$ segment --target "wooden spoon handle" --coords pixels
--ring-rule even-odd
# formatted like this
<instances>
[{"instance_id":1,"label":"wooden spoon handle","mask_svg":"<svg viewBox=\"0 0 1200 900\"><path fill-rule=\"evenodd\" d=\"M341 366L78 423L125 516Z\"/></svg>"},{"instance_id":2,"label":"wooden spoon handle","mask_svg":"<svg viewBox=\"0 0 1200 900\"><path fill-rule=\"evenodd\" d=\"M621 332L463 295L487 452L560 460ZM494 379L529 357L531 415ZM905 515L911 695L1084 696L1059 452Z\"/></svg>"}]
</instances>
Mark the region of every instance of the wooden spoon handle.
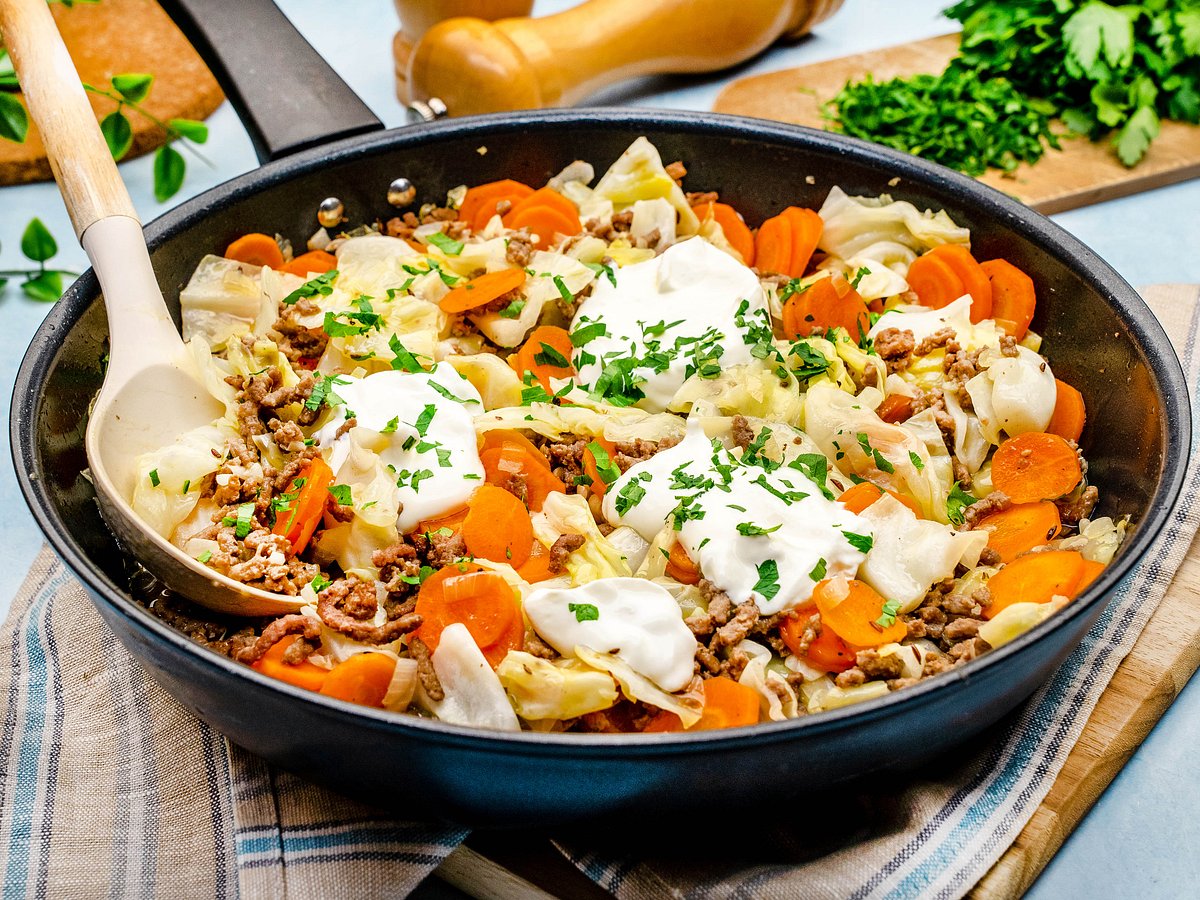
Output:
<instances>
[{"instance_id":1,"label":"wooden spoon handle","mask_svg":"<svg viewBox=\"0 0 1200 900\"><path fill-rule=\"evenodd\" d=\"M544 18L507 18L493 23L474 18L453 18L433 25L413 50L407 74L412 101L440 97L453 115L571 104L605 86L629 78L648 74L705 72L731 66L763 50L782 36L797 36L838 9L842 0L594 0Z\"/></svg>"},{"instance_id":2,"label":"wooden spoon handle","mask_svg":"<svg viewBox=\"0 0 1200 900\"><path fill-rule=\"evenodd\" d=\"M89 226L102 219L122 215L138 221L138 215L117 170L71 58L66 50L45 0L0 0L0 33L18 75L27 107L38 126L54 173L76 233L81 238Z\"/></svg>"}]
</instances>

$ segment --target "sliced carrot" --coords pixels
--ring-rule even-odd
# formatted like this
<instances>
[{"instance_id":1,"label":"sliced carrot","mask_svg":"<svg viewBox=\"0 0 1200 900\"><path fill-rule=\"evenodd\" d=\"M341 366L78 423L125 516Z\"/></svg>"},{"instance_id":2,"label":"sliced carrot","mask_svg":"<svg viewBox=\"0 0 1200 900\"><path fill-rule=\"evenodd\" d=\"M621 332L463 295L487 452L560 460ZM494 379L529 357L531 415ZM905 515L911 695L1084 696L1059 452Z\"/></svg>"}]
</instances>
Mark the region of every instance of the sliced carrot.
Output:
<instances>
[{"instance_id":1,"label":"sliced carrot","mask_svg":"<svg viewBox=\"0 0 1200 900\"><path fill-rule=\"evenodd\" d=\"M550 557L549 551L540 541L535 539L532 543L530 556L526 563L516 570L522 579L531 584L547 580L557 575L549 569Z\"/></svg>"},{"instance_id":2,"label":"sliced carrot","mask_svg":"<svg viewBox=\"0 0 1200 900\"><path fill-rule=\"evenodd\" d=\"M291 543L293 554L298 555L304 550L321 520L329 499L328 488L333 481L334 473L327 463L320 457L313 457L293 482L288 492L297 494L287 508L277 510L273 533L285 536Z\"/></svg>"},{"instance_id":3,"label":"sliced carrot","mask_svg":"<svg viewBox=\"0 0 1200 900\"><path fill-rule=\"evenodd\" d=\"M857 651L845 642L829 627L823 627L821 632L809 645L807 659L810 665L826 672L843 672L855 666Z\"/></svg>"},{"instance_id":4,"label":"sliced carrot","mask_svg":"<svg viewBox=\"0 0 1200 900\"><path fill-rule=\"evenodd\" d=\"M263 674L307 690L320 691L330 671L306 661L296 664L286 663L283 658L288 647L298 639L299 635L287 635L270 648L261 658L253 663L252 667Z\"/></svg>"},{"instance_id":5,"label":"sliced carrot","mask_svg":"<svg viewBox=\"0 0 1200 900\"><path fill-rule=\"evenodd\" d=\"M1002 567L987 583L992 602L983 607L984 618L991 619L1008 606L1020 602L1046 603L1056 596L1075 597L1085 571L1085 562L1081 554L1075 551L1058 550L1027 554Z\"/></svg>"},{"instance_id":6,"label":"sliced carrot","mask_svg":"<svg viewBox=\"0 0 1200 900\"><path fill-rule=\"evenodd\" d=\"M539 453L532 453L515 446L492 447L481 453L480 458L485 470L485 481L489 484L505 490L516 477L523 483L525 491L525 504L532 512L540 512L549 493L565 493L566 486L543 462L545 458Z\"/></svg>"},{"instance_id":7,"label":"sliced carrot","mask_svg":"<svg viewBox=\"0 0 1200 900\"><path fill-rule=\"evenodd\" d=\"M526 372L531 372L547 393L553 391L549 378L569 378L575 374L573 366L569 365L574 349L569 334L564 328L543 325L534 329L519 350L509 358L510 365L522 379ZM569 362L567 366L556 365L550 357L555 355Z\"/></svg>"},{"instance_id":8,"label":"sliced carrot","mask_svg":"<svg viewBox=\"0 0 1200 900\"><path fill-rule=\"evenodd\" d=\"M790 220L781 214L763 222L755 238L755 254L756 266L759 271L786 275L790 268L792 248L792 225Z\"/></svg>"},{"instance_id":9,"label":"sliced carrot","mask_svg":"<svg viewBox=\"0 0 1200 900\"><path fill-rule=\"evenodd\" d=\"M823 222L818 214L810 209L792 206L785 209L782 215L788 220L791 227L791 249L787 272L789 277L796 278L802 276L806 270L823 232Z\"/></svg>"},{"instance_id":10,"label":"sliced carrot","mask_svg":"<svg viewBox=\"0 0 1200 900\"><path fill-rule=\"evenodd\" d=\"M688 555L681 544L677 541L671 548L665 569L665 573L670 577L683 584L695 585L699 583L701 575L699 567Z\"/></svg>"},{"instance_id":11,"label":"sliced carrot","mask_svg":"<svg viewBox=\"0 0 1200 900\"><path fill-rule=\"evenodd\" d=\"M1082 394L1072 386L1056 378L1056 400L1055 409L1045 431L1071 441L1078 441L1082 433L1086 419L1085 403Z\"/></svg>"},{"instance_id":12,"label":"sliced carrot","mask_svg":"<svg viewBox=\"0 0 1200 900\"><path fill-rule=\"evenodd\" d=\"M533 193L533 189L527 185L508 179L504 179L469 188L457 213L457 218L473 225L478 215L487 202L491 200L491 211L484 220L484 226L495 212L495 202L504 199L517 202Z\"/></svg>"},{"instance_id":13,"label":"sliced carrot","mask_svg":"<svg viewBox=\"0 0 1200 900\"><path fill-rule=\"evenodd\" d=\"M789 297L783 308L782 324L785 335L791 339L808 336L815 331L822 331L834 327L843 327L856 342L870 329L870 319L867 306L855 289L840 275L818 279L804 290Z\"/></svg>"},{"instance_id":14,"label":"sliced carrot","mask_svg":"<svg viewBox=\"0 0 1200 900\"><path fill-rule=\"evenodd\" d=\"M330 671L320 691L324 695L365 706L381 708L395 670L396 663L392 657L382 653L356 653L337 665Z\"/></svg>"},{"instance_id":15,"label":"sliced carrot","mask_svg":"<svg viewBox=\"0 0 1200 900\"><path fill-rule=\"evenodd\" d=\"M978 262L965 246L954 244L946 244L933 248L927 255L938 257L945 262L958 277L962 284L965 292L972 297L970 320L975 324L991 317L993 310L992 287L989 278Z\"/></svg>"},{"instance_id":16,"label":"sliced carrot","mask_svg":"<svg viewBox=\"0 0 1200 900\"><path fill-rule=\"evenodd\" d=\"M876 413L883 421L893 424L904 422L913 415L913 398L903 394L895 393L887 396L876 409Z\"/></svg>"},{"instance_id":17,"label":"sliced carrot","mask_svg":"<svg viewBox=\"0 0 1200 900\"><path fill-rule=\"evenodd\" d=\"M439 300L439 305L443 312L450 314L460 314L487 304L524 285L528 274L521 268L509 268L486 273L453 288Z\"/></svg>"},{"instance_id":18,"label":"sliced carrot","mask_svg":"<svg viewBox=\"0 0 1200 900\"><path fill-rule=\"evenodd\" d=\"M460 532L468 511L468 506L464 506L459 509L447 513L440 516L420 521L414 532L421 534L438 532L445 527L453 532Z\"/></svg>"},{"instance_id":19,"label":"sliced carrot","mask_svg":"<svg viewBox=\"0 0 1200 900\"><path fill-rule=\"evenodd\" d=\"M923 517L919 506L914 499L905 496L895 491L883 489L872 483L864 481L846 490L838 499L849 511L856 514L860 513L880 498L885 492L911 510L919 518Z\"/></svg>"},{"instance_id":20,"label":"sliced carrot","mask_svg":"<svg viewBox=\"0 0 1200 900\"><path fill-rule=\"evenodd\" d=\"M256 266L281 267L284 262L282 253L274 237L261 233L249 233L232 242L226 249L224 254L226 258Z\"/></svg>"},{"instance_id":21,"label":"sliced carrot","mask_svg":"<svg viewBox=\"0 0 1200 900\"><path fill-rule=\"evenodd\" d=\"M917 295L919 303L924 306L937 309L943 308L966 293L965 287L962 281L946 260L927 253L913 261L906 276L909 286Z\"/></svg>"},{"instance_id":22,"label":"sliced carrot","mask_svg":"<svg viewBox=\"0 0 1200 900\"><path fill-rule=\"evenodd\" d=\"M483 570L478 564L462 562L446 566L426 579L421 586L415 610L422 618L422 623L415 633L431 651L436 651L443 630L450 624L463 623L493 668L501 661L508 651L520 646L523 639L524 626L517 599L506 581L497 573Z\"/></svg>"},{"instance_id":23,"label":"sliced carrot","mask_svg":"<svg viewBox=\"0 0 1200 900\"><path fill-rule=\"evenodd\" d=\"M900 640L907 635L907 627L897 619L891 626L882 626L876 622L883 614L884 598L868 585L856 579L825 579L814 588L812 598L821 615L823 625L832 630L846 643L859 647L872 647Z\"/></svg>"},{"instance_id":24,"label":"sliced carrot","mask_svg":"<svg viewBox=\"0 0 1200 900\"><path fill-rule=\"evenodd\" d=\"M756 724L759 720L760 696L756 690L724 676L703 680L704 707L700 719L690 730L711 730Z\"/></svg>"},{"instance_id":25,"label":"sliced carrot","mask_svg":"<svg viewBox=\"0 0 1200 900\"><path fill-rule=\"evenodd\" d=\"M473 556L509 564L517 569L528 560L532 549L533 533L529 512L524 504L511 493L492 484L485 483L478 488L469 501L467 515L462 528L462 534L468 550Z\"/></svg>"},{"instance_id":26,"label":"sliced carrot","mask_svg":"<svg viewBox=\"0 0 1200 900\"><path fill-rule=\"evenodd\" d=\"M727 241L742 256L744 264L752 267L755 263L755 239L749 228L736 210L728 204L716 202L697 204L692 210L702 220L712 219L719 225Z\"/></svg>"},{"instance_id":27,"label":"sliced carrot","mask_svg":"<svg viewBox=\"0 0 1200 900\"><path fill-rule=\"evenodd\" d=\"M591 479L589 486L590 492L598 497L603 498L606 493L608 486L601 474L594 454L591 448L591 442L599 445L607 455L608 462L612 461L616 453L616 444L602 437L596 437L591 440L588 446L584 451L582 461L584 475Z\"/></svg>"},{"instance_id":28,"label":"sliced carrot","mask_svg":"<svg viewBox=\"0 0 1200 900\"><path fill-rule=\"evenodd\" d=\"M998 553L1002 563L1011 562L1022 553L1053 540L1061 529L1061 519L1058 509L1054 503L1047 501L1029 503L1019 503L985 517L976 523L975 529L988 532L988 547Z\"/></svg>"},{"instance_id":29,"label":"sliced carrot","mask_svg":"<svg viewBox=\"0 0 1200 900\"><path fill-rule=\"evenodd\" d=\"M1106 568L1105 564L1092 560L1084 559L1084 569L1079 583L1076 588L1076 596L1081 593L1095 581L1104 570Z\"/></svg>"},{"instance_id":30,"label":"sliced carrot","mask_svg":"<svg viewBox=\"0 0 1200 900\"><path fill-rule=\"evenodd\" d=\"M1026 432L1003 442L994 454L992 464L992 477L994 489L1005 492L1015 503L1024 503L1061 497L1073 490L1083 477L1076 451L1060 435L1037 432Z\"/></svg>"},{"instance_id":31,"label":"sliced carrot","mask_svg":"<svg viewBox=\"0 0 1200 900\"><path fill-rule=\"evenodd\" d=\"M294 258L279 269L281 271L293 274L306 279L311 273L318 273L322 274L337 267L337 258L332 254L324 251L316 250L307 252Z\"/></svg>"},{"instance_id":32,"label":"sliced carrot","mask_svg":"<svg viewBox=\"0 0 1200 900\"><path fill-rule=\"evenodd\" d=\"M580 228L578 217L573 219L564 214L556 207L544 205L526 207L514 215L509 222L509 227L516 229L525 228L536 237L534 244L537 249L545 250L556 243L556 235L569 235L579 234Z\"/></svg>"},{"instance_id":33,"label":"sliced carrot","mask_svg":"<svg viewBox=\"0 0 1200 900\"><path fill-rule=\"evenodd\" d=\"M999 326L1004 321L1006 331L1020 342L1025 336L1036 310L1036 295L1034 283L1026 273L1005 260L995 259L981 263L981 267L991 282L993 302L992 315Z\"/></svg>"},{"instance_id":34,"label":"sliced carrot","mask_svg":"<svg viewBox=\"0 0 1200 900\"><path fill-rule=\"evenodd\" d=\"M578 218L578 209L574 203L553 188L544 187L537 190L514 205L510 211L503 216L502 220L507 227L521 227L511 223L525 210L540 206L552 208L563 215L567 220L573 223L574 231L564 233L577 234L582 228Z\"/></svg>"},{"instance_id":35,"label":"sliced carrot","mask_svg":"<svg viewBox=\"0 0 1200 900\"><path fill-rule=\"evenodd\" d=\"M541 451L531 441L518 431L513 429L494 429L484 433L479 450L480 454L494 448L511 447L528 452L534 461L540 461L547 469L551 468L549 461Z\"/></svg>"}]
</instances>

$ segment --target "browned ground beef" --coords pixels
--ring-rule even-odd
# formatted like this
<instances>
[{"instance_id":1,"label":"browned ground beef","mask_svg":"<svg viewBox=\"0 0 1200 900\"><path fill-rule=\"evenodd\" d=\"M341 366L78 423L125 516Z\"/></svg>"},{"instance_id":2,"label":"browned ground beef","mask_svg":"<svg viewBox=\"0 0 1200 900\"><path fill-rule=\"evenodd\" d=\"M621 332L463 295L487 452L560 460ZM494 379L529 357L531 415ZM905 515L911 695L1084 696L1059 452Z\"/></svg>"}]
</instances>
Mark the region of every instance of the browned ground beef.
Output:
<instances>
[{"instance_id":1,"label":"browned ground beef","mask_svg":"<svg viewBox=\"0 0 1200 900\"><path fill-rule=\"evenodd\" d=\"M732 420L731 426L732 438L736 446L744 450L753 442L755 435L753 428L749 424L745 416L739 415L735 415Z\"/></svg>"},{"instance_id":2,"label":"browned ground beef","mask_svg":"<svg viewBox=\"0 0 1200 900\"><path fill-rule=\"evenodd\" d=\"M556 539L549 552L548 570L553 574L560 574L566 570L566 561L570 554L582 547L586 540L582 534L564 534Z\"/></svg>"},{"instance_id":3,"label":"browned ground beef","mask_svg":"<svg viewBox=\"0 0 1200 900\"><path fill-rule=\"evenodd\" d=\"M995 491L967 507L963 514L964 518L964 529L975 529L981 520L994 513L1001 512L1009 508L1012 504L1011 499L1004 493L1000 491Z\"/></svg>"},{"instance_id":4,"label":"browned ground beef","mask_svg":"<svg viewBox=\"0 0 1200 900\"><path fill-rule=\"evenodd\" d=\"M948 342L956 336L953 328L947 326L922 339L913 350L913 356L925 356L937 349L945 347Z\"/></svg>"},{"instance_id":5,"label":"browned ground beef","mask_svg":"<svg viewBox=\"0 0 1200 900\"><path fill-rule=\"evenodd\" d=\"M894 328L888 328L879 332L874 339L874 346L877 353L885 361L889 373L902 371L907 368L911 360L915 345L915 340L911 331Z\"/></svg>"}]
</instances>

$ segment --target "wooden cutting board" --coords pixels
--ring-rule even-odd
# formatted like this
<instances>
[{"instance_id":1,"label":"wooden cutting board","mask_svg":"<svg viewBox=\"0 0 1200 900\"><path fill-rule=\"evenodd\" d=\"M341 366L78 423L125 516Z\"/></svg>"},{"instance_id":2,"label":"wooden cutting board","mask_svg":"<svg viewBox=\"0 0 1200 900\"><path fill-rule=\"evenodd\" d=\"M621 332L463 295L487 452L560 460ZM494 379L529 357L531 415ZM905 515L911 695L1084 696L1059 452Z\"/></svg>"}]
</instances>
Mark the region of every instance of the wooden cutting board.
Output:
<instances>
[{"instance_id":1,"label":"wooden cutting board","mask_svg":"<svg viewBox=\"0 0 1200 900\"><path fill-rule=\"evenodd\" d=\"M161 122L174 118L206 119L225 99L215 79L182 34L153 0L105 0L98 4L75 5L69 8L55 3L51 8L62 36L83 82L106 88L112 75L124 73L149 73L156 76L148 96L141 105ZM20 144L0 139L0 184L16 184L50 179L52 175L41 139L32 122L25 142ZM133 129L133 144L125 160L152 151L165 142L165 131L130 109L126 112ZM90 93L89 98L98 120L115 110L117 103Z\"/></svg>"},{"instance_id":2,"label":"wooden cutting board","mask_svg":"<svg viewBox=\"0 0 1200 900\"><path fill-rule=\"evenodd\" d=\"M1130 170L1121 164L1106 141L1097 143L1075 136L1064 138L1062 152L1050 150L1036 165L1021 165L1011 177L994 170L979 180L1016 197L1041 213L1051 214L1183 181L1200 175L1200 127L1166 121L1143 161ZM793 69L744 78L726 87L716 99L714 111L783 121L823 129L822 104L832 98L848 80L860 80L870 73L878 81L911 74L940 72L958 50L957 34L845 57Z\"/></svg>"}]
</instances>

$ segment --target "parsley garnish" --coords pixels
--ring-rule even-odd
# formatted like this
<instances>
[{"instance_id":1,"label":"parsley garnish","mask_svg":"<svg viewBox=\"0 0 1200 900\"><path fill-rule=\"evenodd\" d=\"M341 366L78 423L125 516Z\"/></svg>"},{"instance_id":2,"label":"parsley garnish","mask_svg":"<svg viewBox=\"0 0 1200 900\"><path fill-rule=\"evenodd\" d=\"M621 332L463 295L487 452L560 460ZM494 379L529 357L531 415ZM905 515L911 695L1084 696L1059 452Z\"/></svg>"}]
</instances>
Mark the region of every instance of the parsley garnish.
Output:
<instances>
[{"instance_id":1,"label":"parsley garnish","mask_svg":"<svg viewBox=\"0 0 1200 900\"><path fill-rule=\"evenodd\" d=\"M345 403L332 389L334 385L340 385L349 384L350 382L336 375L326 377L319 375L310 395L304 404L305 408L311 411L315 411L320 408L322 404L335 405Z\"/></svg>"},{"instance_id":2,"label":"parsley garnish","mask_svg":"<svg viewBox=\"0 0 1200 900\"><path fill-rule=\"evenodd\" d=\"M806 382L825 373L832 366L832 362L821 353L803 340L797 340L791 346L789 355L799 362L799 366L793 366L792 371L797 380Z\"/></svg>"},{"instance_id":3,"label":"parsley garnish","mask_svg":"<svg viewBox=\"0 0 1200 900\"><path fill-rule=\"evenodd\" d=\"M380 434L390 434L396 432L399 422L399 417L397 416L389 420L381 431Z\"/></svg>"},{"instance_id":4,"label":"parsley garnish","mask_svg":"<svg viewBox=\"0 0 1200 900\"><path fill-rule=\"evenodd\" d=\"M465 245L463 241L453 239L444 233L439 231L427 235L428 242L439 249L447 256L456 256L460 255Z\"/></svg>"},{"instance_id":5,"label":"parsley garnish","mask_svg":"<svg viewBox=\"0 0 1200 900\"><path fill-rule=\"evenodd\" d=\"M809 574L810 579L815 582L819 582L826 577L827 565L825 558L820 558L817 563Z\"/></svg>"},{"instance_id":6,"label":"parsley garnish","mask_svg":"<svg viewBox=\"0 0 1200 900\"><path fill-rule=\"evenodd\" d=\"M834 496L827 486L828 468L828 461L823 454L815 453L800 454L788 464L788 467L800 472L817 485L826 499L833 500Z\"/></svg>"},{"instance_id":7,"label":"parsley garnish","mask_svg":"<svg viewBox=\"0 0 1200 900\"><path fill-rule=\"evenodd\" d=\"M428 428L437 412L437 407L433 404L426 404L418 417L414 427L419 436L423 437L426 435Z\"/></svg>"},{"instance_id":8,"label":"parsley garnish","mask_svg":"<svg viewBox=\"0 0 1200 900\"><path fill-rule=\"evenodd\" d=\"M340 506L353 506L352 491L351 485L342 484L340 485L331 485L327 488L328 492Z\"/></svg>"},{"instance_id":9,"label":"parsley garnish","mask_svg":"<svg viewBox=\"0 0 1200 900\"><path fill-rule=\"evenodd\" d=\"M430 388L449 400L462 404L474 403L478 404L479 401L468 398L462 398L458 397L436 381L430 380L428 383Z\"/></svg>"},{"instance_id":10,"label":"parsley garnish","mask_svg":"<svg viewBox=\"0 0 1200 900\"><path fill-rule=\"evenodd\" d=\"M571 303L573 300L573 294L566 285L561 275L554 275L552 280L564 302Z\"/></svg>"},{"instance_id":11,"label":"parsley garnish","mask_svg":"<svg viewBox=\"0 0 1200 900\"><path fill-rule=\"evenodd\" d=\"M148 474L149 479L153 487L158 487L160 484L160 480L159 475L157 469L152 469Z\"/></svg>"},{"instance_id":12,"label":"parsley garnish","mask_svg":"<svg viewBox=\"0 0 1200 900\"><path fill-rule=\"evenodd\" d=\"M421 566L417 575L405 576L400 576L400 580L411 585L417 585L421 584L435 572L433 568L427 565Z\"/></svg>"},{"instance_id":13,"label":"parsley garnish","mask_svg":"<svg viewBox=\"0 0 1200 900\"><path fill-rule=\"evenodd\" d=\"M413 354L405 348L394 333L389 340L389 347L394 355L391 365L391 369L412 373L425 372L424 368Z\"/></svg>"},{"instance_id":14,"label":"parsley garnish","mask_svg":"<svg viewBox=\"0 0 1200 900\"><path fill-rule=\"evenodd\" d=\"M252 523L255 507L255 503L249 502L238 506L236 514L236 521L235 536L239 539L243 539L248 536L252 528Z\"/></svg>"},{"instance_id":15,"label":"parsley garnish","mask_svg":"<svg viewBox=\"0 0 1200 900\"><path fill-rule=\"evenodd\" d=\"M864 535L846 531L841 533L853 547L863 553L868 553L871 549L873 545L873 538L868 535Z\"/></svg>"},{"instance_id":16,"label":"parsley garnish","mask_svg":"<svg viewBox=\"0 0 1200 900\"><path fill-rule=\"evenodd\" d=\"M515 319L519 317L527 302L522 299L515 299L506 306L498 311L498 315L502 318L511 319Z\"/></svg>"},{"instance_id":17,"label":"parsley garnish","mask_svg":"<svg viewBox=\"0 0 1200 900\"><path fill-rule=\"evenodd\" d=\"M591 453L595 462L596 469L602 480L606 485L611 484L619 478L621 473L619 468L611 459L606 449L596 441L592 441L586 447Z\"/></svg>"},{"instance_id":18,"label":"parsley garnish","mask_svg":"<svg viewBox=\"0 0 1200 900\"><path fill-rule=\"evenodd\" d=\"M302 298L309 298L319 296L327 296L332 293L334 280L338 277L337 269L332 269L306 282L294 291L287 295L282 301L284 305L292 305Z\"/></svg>"},{"instance_id":19,"label":"parsley garnish","mask_svg":"<svg viewBox=\"0 0 1200 900\"><path fill-rule=\"evenodd\" d=\"M644 498L646 491L637 480L631 480L619 490L614 506L619 516L623 516Z\"/></svg>"},{"instance_id":20,"label":"parsley garnish","mask_svg":"<svg viewBox=\"0 0 1200 900\"><path fill-rule=\"evenodd\" d=\"M581 622L594 620L598 620L599 616L599 610L595 605L586 603L568 603L568 610L575 614L577 622Z\"/></svg>"},{"instance_id":21,"label":"parsley garnish","mask_svg":"<svg viewBox=\"0 0 1200 900\"><path fill-rule=\"evenodd\" d=\"M586 266L598 275L602 273L608 278L613 287L617 287L617 279L614 271L608 264L603 264L585 263Z\"/></svg>"},{"instance_id":22,"label":"parsley garnish","mask_svg":"<svg viewBox=\"0 0 1200 900\"><path fill-rule=\"evenodd\" d=\"M870 444L868 435L861 432L857 434L857 441L865 453L872 458L876 467L881 471L892 475L895 471L894 465L889 461L877 450L873 448Z\"/></svg>"},{"instance_id":23,"label":"parsley garnish","mask_svg":"<svg viewBox=\"0 0 1200 900\"><path fill-rule=\"evenodd\" d=\"M915 451L909 451L909 457L912 464L918 471L923 470L924 464L920 456Z\"/></svg>"},{"instance_id":24,"label":"parsley garnish","mask_svg":"<svg viewBox=\"0 0 1200 900\"><path fill-rule=\"evenodd\" d=\"M185 494L189 492L191 483L191 479L184 481L182 488L181 493Z\"/></svg>"},{"instance_id":25,"label":"parsley garnish","mask_svg":"<svg viewBox=\"0 0 1200 900\"><path fill-rule=\"evenodd\" d=\"M523 379L524 388L521 393L521 406L528 406L535 402L552 403L554 399L536 379L531 372L527 371Z\"/></svg>"},{"instance_id":26,"label":"parsley garnish","mask_svg":"<svg viewBox=\"0 0 1200 900\"><path fill-rule=\"evenodd\" d=\"M777 562L773 559L767 559L755 567L759 578L751 590L760 594L764 599L769 601L775 597L780 588Z\"/></svg>"},{"instance_id":27,"label":"parsley garnish","mask_svg":"<svg viewBox=\"0 0 1200 900\"><path fill-rule=\"evenodd\" d=\"M309 585L315 593L319 594L325 589L331 585L332 581L326 577L322 573L318 573L312 580Z\"/></svg>"},{"instance_id":28,"label":"parsley garnish","mask_svg":"<svg viewBox=\"0 0 1200 900\"><path fill-rule=\"evenodd\" d=\"M900 602L897 600L887 600L883 603L880 617L875 620L875 624L885 628L890 627L895 624L897 615L899 614Z\"/></svg>"},{"instance_id":29,"label":"parsley garnish","mask_svg":"<svg viewBox=\"0 0 1200 900\"><path fill-rule=\"evenodd\" d=\"M211 550L205 550L196 558L200 563L205 564L209 562L213 555Z\"/></svg>"},{"instance_id":30,"label":"parsley garnish","mask_svg":"<svg viewBox=\"0 0 1200 900\"><path fill-rule=\"evenodd\" d=\"M541 352L534 355L534 364L541 366L547 366L561 368L569 368L571 364L569 360L565 357L556 349L552 346L544 342L540 342Z\"/></svg>"},{"instance_id":31,"label":"parsley garnish","mask_svg":"<svg viewBox=\"0 0 1200 900\"><path fill-rule=\"evenodd\" d=\"M977 502L978 498L962 490L957 480L953 485L946 502L947 516L951 523L961 526L965 521L964 511L967 507Z\"/></svg>"},{"instance_id":32,"label":"parsley garnish","mask_svg":"<svg viewBox=\"0 0 1200 900\"><path fill-rule=\"evenodd\" d=\"M596 338L607 336L608 332L605 324L601 322L595 322L583 326L570 333L570 339L573 346L580 348Z\"/></svg>"},{"instance_id":33,"label":"parsley garnish","mask_svg":"<svg viewBox=\"0 0 1200 900\"><path fill-rule=\"evenodd\" d=\"M856 272L853 278L850 282L850 287L856 291L863 278L871 274L869 267L860 267Z\"/></svg>"},{"instance_id":34,"label":"parsley garnish","mask_svg":"<svg viewBox=\"0 0 1200 900\"><path fill-rule=\"evenodd\" d=\"M736 528L739 534L746 536L755 536L768 535L778 530L782 527L782 523L769 528L764 528L749 522L739 523Z\"/></svg>"}]
</instances>

